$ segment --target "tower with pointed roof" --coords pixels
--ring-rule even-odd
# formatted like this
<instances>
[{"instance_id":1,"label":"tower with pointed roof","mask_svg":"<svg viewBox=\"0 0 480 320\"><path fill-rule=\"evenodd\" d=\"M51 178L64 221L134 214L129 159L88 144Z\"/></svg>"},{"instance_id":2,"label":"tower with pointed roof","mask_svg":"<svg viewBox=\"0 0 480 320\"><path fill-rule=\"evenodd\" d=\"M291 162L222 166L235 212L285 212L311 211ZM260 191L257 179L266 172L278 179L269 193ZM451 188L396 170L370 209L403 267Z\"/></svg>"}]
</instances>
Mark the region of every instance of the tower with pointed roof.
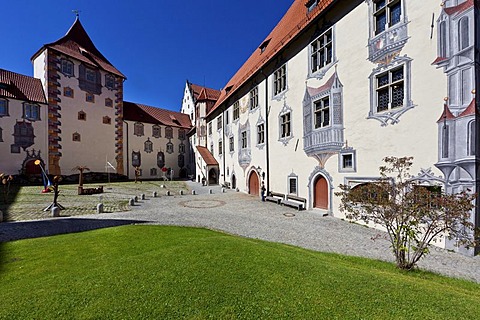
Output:
<instances>
[{"instance_id":1,"label":"tower with pointed roof","mask_svg":"<svg viewBox=\"0 0 480 320\"><path fill-rule=\"evenodd\" d=\"M71 169L79 165L88 165L92 171L103 172L108 162L114 166L119 174L124 173L123 127L123 83L126 78L114 65L107 60L96 47L84 28L78 16L73 24L65 35L56 41L43 45L31 58L34 68L34 76L40 79L47 95L48 107L48 171L52 174L70 174Z\"/></svg>"}]
</instances>

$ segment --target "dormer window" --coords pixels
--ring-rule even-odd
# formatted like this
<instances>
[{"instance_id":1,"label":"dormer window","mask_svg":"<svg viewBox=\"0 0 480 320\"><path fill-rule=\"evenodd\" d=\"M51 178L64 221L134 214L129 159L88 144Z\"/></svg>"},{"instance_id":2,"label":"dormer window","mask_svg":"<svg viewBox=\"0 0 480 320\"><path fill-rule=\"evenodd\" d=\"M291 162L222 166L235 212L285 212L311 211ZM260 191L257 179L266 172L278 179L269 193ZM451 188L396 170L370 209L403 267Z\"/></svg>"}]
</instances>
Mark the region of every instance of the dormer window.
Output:
<instances>
[{"instance_id":1,"label":"dormer window","mask_svg":"<svg viewBox=\"0 0 480 320\"><path fill-rule=\"evenodd\" d=\"M70 77L74 76L74 63L66 59L62 59L61 62L61 72L66 76Z\"/></svg>"},{"instance_id":2,"label":"dormer window","mask_svg":"<svg viewBox=\"0 0 480 320\"><path fill-rule=\"evenodd\" d=\"M112 75L109 74L105 75L105 87L111 90L114 90L115 88L115 77Z\"/></svg>"},{"instance_id":3,"label":"dormer window","mask_svg":"<svg viewBox=\"0 0 480 320\"><path fill-rule=\"evenodd\" d=\"M270 39L265 40L262 44L261 44L259 48L261 53L263 53L266 49L270 41Z\"/></svg>"},{"instance_id":4,"label":"dormer window","mask_svg":"<svg viewBox=\"0 0 480 320\"><path fill-rule=\"evenodd\" d=\"M308 0L305 5L307 9L308 12L310 12L317 6L318 2L318 0Z\"/></svg>"}]
</instances>

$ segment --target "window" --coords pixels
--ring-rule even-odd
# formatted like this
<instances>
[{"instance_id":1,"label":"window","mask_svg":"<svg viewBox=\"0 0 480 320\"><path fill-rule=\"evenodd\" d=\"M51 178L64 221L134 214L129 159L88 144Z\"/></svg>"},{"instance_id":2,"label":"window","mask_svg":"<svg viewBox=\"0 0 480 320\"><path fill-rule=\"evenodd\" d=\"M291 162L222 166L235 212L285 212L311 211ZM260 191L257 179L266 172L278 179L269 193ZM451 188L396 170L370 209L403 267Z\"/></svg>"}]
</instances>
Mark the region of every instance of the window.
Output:
<instances>
[{"instance_id":1,"label":"window","mask_svg":"<svg viewBox=\"0 0 480 320\"><path fill-rule=\"evenodd\" d=\"M110 126L111 122L111 118L107 116L104 116L102 121L104 125L105 124L109 124Z\"/></svg>"},{"instance_id":2,"label":"window","mask_svg":"<svg viewBox=\"0 0 480 320\"><path fill-rule=\"evenodd\" d=\"M249 94L250 104L250 110L253 110L257 108L259 104L257 103L259 102L258 97L258 86L255 87L255 88L251 90Z\"/></svg>"},{"instance_id":3,"label":"window","mask_svg":"<svg viewBox=\"0 0 480 320\"><path fill-rule=\"evenodd\" d=\"M342 155L342 166L344 169L348 169L353 168L353 155L351 154L346 154Z\"/></svg>"},{"instance_id":4,"label":"window","mask_svg":"<svg viewBox=\"0 0 480 320\"><path fill-rule=\"evenodd\" d=\"M96 74L94 70L90 69L87 68L85 73L86 79L86 80L90 82L95 83L97 79L96 78Z\"/></svg>"},{"instance_id":5,"label":"window","mask_svg":"<svg viewBox=\"0 0 480 320\"><path fill-rule=\"evenodd\" d=\"M24 118L29 120L31 121L35 121L40 120L40 106L35 104L25 103L24 104Z\"/></svg>"},{"instance_id":6,"label":"window","mask_svg":"<svg viewBox=\"0 0 480 320\"><path fill-rule=\"evenodd\" d=\"M208 134L211 135L212 135L212 123L210 123L212 122L208 123Z\"/></svg>"},{"instance_id":7,"label":"window","mask_svg":"<svg viewBox=\"0 0 480 320\"><path fill-rule=\"evenodd\" d=\"M342 149L339 151L338 166L339 172L356 172L356 150L355 150L351 147L346 147Z\"/></svg>"},{"instance_id":8,"label":"window","mask_svg":"<svg viewBox=\"0 0 480 320\"><path fill-rule=\"evenodd\" d=\"M108 107L113 107L113 100L109 98L106 98L105 101L105 106Z\"/></svg>"},{"instance_id":9,"label":"window","mask_svg":"<svg viewBox=\"0 0 480 320\"><path fill-rule=\"evenodd\" d=\"M185 144L181 143L180 145L179 143L179 153L181 154L185 153Z\"/></svg>"},{"instance_id":10,"label":"window","mask_svg":"<svg viewBox=\"0 0 480 320\"><path fill-rule=\"evenodd\" d=\"M151 168L150 171L150 175L153 176L157 176L157 168Z\"/></svg>"},{"instance_id":11,"label":"window","mask_svg":"<svg viewBox=\"0 0 480 320\"><path fill-rule=\"evenodd\" d=\"M64 96L72 98L74 97L74 90L72 88L68 87L64 87L64 93L63 91Z\"/></svg>"},{"instance_id":12,"label":"window","mask_svg":"<svg viewBox=\"0 0 480 320\"><path fill-rule=\"evenodd\" d=\"M459 35L458 34L459 44L459 50L463 50L469 47L469 21L468 17L464 17L459 20L459 25L458 29Z\"/></svg>"},{"instance_id":13,"label":"window","mask_svg":"<svg viewBox=\"0 0 480 320\"><path fill-rule=\"evenodd\" d=\"M444 125L442 131L442 158L448 158L449 156L449 127L448 125Z\"/></svg>"},{"instance_id":14,"label":"window","mask_svg":"<svg viewBox=\"0 0 480 320\"><path fill-rule=\"evenodd\" d=\"M81 135L77 132L76 132L72 134L72 141L76 142L80 142L81 140Z\"/></svg>"},{"instance_id":15,"label":"window","mask_svg":"<svg viewBox=\"0 0 480 320\"><path fill-rule=\"evenodd\" d=\"M446 23L445 21L441 21L439 25L439 56L442 57L447 57L447 32Z\"/></svg>"},{"instance_id":16,"label":"window","mask_svg":"<svg viewBox=\"0 0 480 320\"><path fill-rule=\"evenodd\" d=\"M311 56L311 72L313 73L321 69L331 63L333 59L333 42L332 29L329 29L324 33L317 38L316 40L312 42L310 46Z\"/></svg>"},{"instance_id":17,"label":"window","mask_svg":"<svg viewBox=\"0 0 480 320\"><path fill-rule=\"evenodd\" d=\"M147 138L147 141L144 142L144 150L146 153L150 153L153 152L153 143L149 140L151 139Z\"/></svg>"},{"instance_id":18,"label":"window","mask_svg":"<svg viewBox=\"0 0 480 320\"><path fill-rule=\"evenodd\" d=\"M90 93L86 93L86 102L94 103L95 101L95 97L94 95Z\"/></svg>"},{"instance_id":19,"label":"window","mask_svg":"<svg viewBox=\"0 0 480 320\"><path fill-rule=\"evenodd\" d=\"M0 126L0 142L4 142L3 139L3 130Z\"/></svg>"},{"instance_id":20,"label":"window","mask_svg":"<svg viewBox=\"0 0 480 320\"><path fill-rule=\"evenodd\" d=\"M84 111L80 111L79 113L78 111L78 120L86 121L86 113Z\"/></svg>"},{"instance_id":21,"label":"window","mask_svg":"<svg viewBox=\"0 0 480 320\"><path fill-rule=\"evenodd\" d=\"M315 129L327 127L330 125L330 108L329 97L326 97L314 103L315 108L314 112L315 114L314 118L315 124Z\"/></svg>"},{"instance_id":22,"label":"window","mask_svg":"<svg viewBox=\"0 0 480 320\"><path fill-rule=\"evenodd\" d=\"M213 141L210 145L210 151L212 155L214 154L214 150Z\"/></svg>"},{"instance_id":23,"label":"window","mask_svg":"<svg viewBox=\"0 0 480 320\"><path fill-rule=\"evenodd\" d=\"M374 0L374 10L373 17L374 15L375 32L375 36L386 30L387 25L390 27L400 22L402 14L401 4L401 0Z\"/></svg>"},{"instance_id":24,"label":"window","mask_svg":"<svg viewBox=\"0 0 480 320\"><path fill-rule=\"evenodd\" d=\"M180 154L179 156L178 154L178 165L181 169L182 168L185 166L185 159L184 155Z\"/></svg>"},{"instance_id":25,"label":"window","mask_svg":"<svg viewBox=\"0 0 480 320\"><path fill-rule=\"evenodd\" d=\"M219 116L217 119L217 130L223 129L222 128L222 116Z\"/></svg>"},{"instance_id":26,"label":"window","mask_svg":"<svg viewBox=\"0 0 480 320\"><path fill-rule=\"evenodd\" d=\"M173 143L169 142L168 142L166 146L166 152L170 154L172 154L174 151L174 147Z\"/></svg>"},{"instance_id":27,"label":"window","mask_svg":"<svg viewBox=\"0 0 480 320\"><path fill-rule=\"evenodd\" d=\"M165 156L163 152L158 152L157 155L157 165L159 168L163 168L165 165Z\"/></svg>"},{"instance_id":28,"label":"window","mask_svg":"<svg viewBox=\"0 0 480 320\"><path fill-rule=\"evenodd\" d=\"M287 113L280 116L281 134L281 138L289 137L291 134L291 123L290 116L291 116L290 112Z\"/></svg>"},{"instance_id":29,"label":"window","mask_svg":"<svg viewBox=\"0 0 480 320\"><path fill-rule=\"evenodd\" d=\"M140 167L141 165L141 154L139 150L138 152L132 151L132 157L131 155L132 162L132 166L135 167Z\"/></svg>"},{"instance_id":30,"label":"window","mask_svg":"<svg viewBox=\"0 0 480 320\"><path fill-rule=\"evenodd\" d=\"M376 83L377 105L377 112L380 112L404 106L404 70L402 65L402 67L390 70L386 72L376 76Z\"/></svg>"},{"instance_id":31,"label":"window","mask_svg":"<svg viewBox=\"0 0 480 320\"><path fill-rule=\"evenodd\" d=\"M288 178L288 193L296 195L297 193L297 186L298 178L295 176L293 176Z\"/></svg>"},{"instance_id":32,"label":"window","mask_svg":"<svg viewBox=\"0 0 480 320\"><path fill-rule=\"evenodd\" d=\"M223 153L223 142L221 139L218 143L219 155L222 155Z\"/></svg>"},{"instance_id":33,"label":"window","mask_svg":"<svg viewBox=\"0 0 480 320\"><path fill-rule=\"evenodd\" d=\"M111 90L115 89L115 77L113 75L107 74L105 76L105 87Z\"/></svg>"},{"instance_id":34,"label":"window","mask_svg":"<svg viewBox=\"0 0 480 320\"><path fill-rule=\"evenodd\" d=\"M157 125L153 125L152 128L152 136L155 138L160 138L161 136L161 126Z\"/></svg>"},{"instance_id":35,"label":"window","mask_svg":"<svg viewBox=\"0 0 480 320\"><path fill-rule=\"evenodd\" d=\"M310 12L317 6L318 2L318 0L308 0L305 5L307 7L307 11Z\"/></svg>"},{"instance_id":36,"label":"window","mask_svg":"<svg viewBox=\"0 0 480 320\"><path fill-rule=\"evenodd\" d=\"M173 128L171 127L166 127L165 130L165 137L168 139L172 139L173 137Z\"/></svg>"},{"instance_id":37,"label":"window","mask_svg":"<svg viewBox=\"0 0 480 320\"><path fill-rule=\"evenodd\" d=\"M8 110L8 100L4 99L0 99L0 117L7 116L9 115Z\"/></svg>"},{"instance_id":38,"label":"window","mask_svg":"<svg viewBox=\"0 0 480 320\"><path fill-rule=\"evenodd\" d=\"M241 145L242 149L243 149L247 148L248 144L247 143L247 133L246 131L242 131L241 134Z\"/></svg>"},{"instance_id":39,"label":"window","mask_svg":"<svg viewBox=\"0 0 480 320\"><path fill-rule=\"evenodd\" d=\"M238 119L239 119L240 111L239 105L239 101L236 101L233 106L233 119L234 121Z\"/></svg>"},{"instance_id":40,"label":"window","mask_svg":"<svg viewBox=\"0 0 480 320\"><path fill-rule=\"evenodd\" d=\"M467 136L469 146L468 147L468 155L472 156L475 155L475 140L476 142L475 135L476 135L475 120L474 120L470 122L468 126L468 138Z\"/></svg>"},{"instance_id":41,"label":"window","mask_svg":"<svg viewBox=\"0 0 480 320\"><path fill-rule=\"evenodd\" d=\"M466 69L461 71L461 103L464 105L469 105L472 100L472 95L471 91L474 85L472 84L471 69Z\"/></svg>"},{"instance_id":42,"label":"window","mask_svg":"<svg viewBox=\"0 0 480 320\"><path fill-rule=\"evenodd\" d=\"M183 140L185 140L186 134L184 129L178 129L178 139Z\"/></svg>"},{"instance_id":43,"label":"window","mask_svg":"<svg viewBox=\"0 0 480 320\"><path fill-rule=\"evenodd\" d=\"M65 59L62 59L61 62L61 72L65 75L69 77L75 76L74 75L74 66L73 62L70 61Z\"/></svg>"},{"instance_id":44,"label":"window","mask_svg":"<svg viewBox=\"0 0 480 320\"><path fill-rule=\"evenodd\" d=\"M257 125L257 144L260 144L258 145L265 143L265 127L264 123Z\"/></svg>"},{"instance_id":45,"label":"window","mask_svg":"<svg viewBox=\"0 0 480 320\"><path fill-rule=\"evenodd\" d=\"M143 136L144 134L144 127L143 123L137 122L134 125L134 135L139 136Z\"/></svg>"},{"instance_id":46,"label":"window","mask_svg":"<svg viewBox=\"0 0 480 320\"><path fill-rule=\"evenodd\" d=\"M274 95L277 95L286 90L286 64L282 66L274 72L274 86L273 84L274 90Z\"/></svg>"},{"instance_id":47,"label":"window","mask_svg":"<svg viewBox=\"0 0 480 320\"><path fill-rule=\"evenodd\" d=\"M102 89L100 72L85 66L84 64L79 64L79 86L82 91L88 92L94 94L101 94Z\"/></svg>"},{"instance_id":48,"label":"window","mask_svg":"<svg viewBox=\"0 0 480 320\"><path fill-rule=\"evenodd\" d=\"M229 150L230 152L234 152L234 137L232 136L230 137L229 138Z\"/></svg>"}]
</instances>

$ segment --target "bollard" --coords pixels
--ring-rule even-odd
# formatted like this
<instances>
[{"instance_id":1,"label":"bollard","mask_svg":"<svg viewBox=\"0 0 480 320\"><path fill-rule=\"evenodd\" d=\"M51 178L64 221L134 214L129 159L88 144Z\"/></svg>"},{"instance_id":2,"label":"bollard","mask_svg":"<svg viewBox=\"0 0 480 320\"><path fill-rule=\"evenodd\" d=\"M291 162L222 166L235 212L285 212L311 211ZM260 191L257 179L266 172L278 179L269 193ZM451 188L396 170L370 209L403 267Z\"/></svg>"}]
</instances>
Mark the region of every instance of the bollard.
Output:
<instances>
[{"instance_id":1,"label":"bollard","mask_svg":"<svg viewBox=\"0 0 480 320\"><path fill-rule=\"evenodd\" d=\"M225 188L222 188L221 191L223 193L225 193Z\"/></svg>"},{"instance_id":2,"label":"bollard","mask_svg":"<svg viewBox=\"0 0 480 320\"><path fill-rule=\"evenodd\" d=\"M129 205L132 206L136 205L135 204L135 200L134 199L130 199L129 201Z\"/></svg>"},{"instance_id":3,"label":"bollard","mask_svg":"<svg viewBox=\"0 0 480 320\"><path fill-rule=\"evenodd\" d=\"M196 194L195 190L192 190L191 194L194 195Z\"/></svg>"},{"instance_id":4,"label":"bollard","mask_svg":"<svg viewBox=\"0 0 480 320\"><path fill-rule=\"evenodd\" d=\"M145 200L146 198L145 194L141 194L141 200Z\"/></svg>"},{"instance_id":5,"label":"bollard","mask_svg":"<svg viewBox=\"0 0 480 320\"><path fill-rule=\"evenodd\" d=\"M100 204L97 204L96 209L97 214L103 213L104 211L104 205L102 203L98 203Z\"/></svg>"},{"instance_id":6,"label":"bollard","mask_svg":"<svg viewBox=\"0 0 480 320\"><path fill-rule=\"evenodd\" d=\"M166 194L168 196L170 196L170 191L167 191Z\"/></svg>"},{"instance_id":7,"label":"bollard","mask_svg":"<svg viewBox=\"0 0 480 320\"><path fill-rule=\"evenodd\" d=\"M153 198L156 198L157 197L157 193L155 190L152 194Z\"/></svg>"},{"instance_id":8,"label":"bollard","mask_svg":"<svg viewBox=\"0 0 480 320\"><path fill-rule=\"evenodd\" d=\"M59 207L55 207L55 206L51 208L51 213L53 217L59 217L60 215L60 209Z\"/></svg>"},{"instance_id":9,"label":"bollard","mask_svg":"<svg viewBox=\"0 0 480 320\"><path fill-rule=\"evenodd\" d=\"M212 194L213 193L212 189L209 189L209 194Z\"/></svg>"},{"instance_id":10,"label":"bollard","mask_svg":"<svg viewBox=\"0 0 480 320\"><path fill-rule=\"evenodd\" d=\"M162 185L159 187L164 188L165 188L165 185Z\"/></svg>"},{"instance_id":11,"label":"bollard","mask_svg":"<svg viewBox=\"0 0 480 320\"><path fill-rule=\"evenodd\" d=\"M135 202L138 202L139 201L138 196L136 196L133 198Z\"/></svg>"},{"instance_id":12,"label":"bollard","mask_svg":"<svg viewBox=\"0 0 480 320\"><path fill-rule=\"evenodd\" d=\"M181 194L179 195L181 195L185 194L184 193L183 189L182 191L181 189L179 193Z\"/></svg>"}]
</instances>

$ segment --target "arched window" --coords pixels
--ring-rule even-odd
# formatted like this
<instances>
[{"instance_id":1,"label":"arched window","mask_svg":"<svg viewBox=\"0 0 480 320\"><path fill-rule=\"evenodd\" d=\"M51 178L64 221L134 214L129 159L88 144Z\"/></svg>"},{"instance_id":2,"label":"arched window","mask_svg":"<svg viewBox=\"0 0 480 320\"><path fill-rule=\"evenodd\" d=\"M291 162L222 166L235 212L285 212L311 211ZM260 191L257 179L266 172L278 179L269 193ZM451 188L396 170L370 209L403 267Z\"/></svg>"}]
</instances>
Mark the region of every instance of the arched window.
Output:
<instances>
[{"instance_id":1,"label":"arched window","mask_svg":"<svg viewBox=\"0 0 480 320\"><path fill-rule=\"evenodd\" d=\"M475 135L476 131L475 124L476 124L475 120L474 120L470 122L468 126L468 134L467 138L468 148L468 155L475 155L476 150L475 146L476 142Z\"/></svg>"},{"instance_id":2,"label":"arched window","mask_svg":"<svg viewBox=\"0 0 480 320\"><path fill-rule=\"evenodd\" d=\"M447 33L446 22L444 21L442 21L439 26L439 56L442 57L447 57Z\"/></svg>"},{"instance_id":3,"label":"arched window","mask_svg":"<svg viewBox=\"0 0 480 320\"><path fill-rule=\"evenodd\" d=\"M459 37L458 35L459 43L459 50L461 50L466 49L469 45L469 21L468 17L463 17L459 22L459 28L458 26L459 32Z\"/></svg>"}]
</instances>

